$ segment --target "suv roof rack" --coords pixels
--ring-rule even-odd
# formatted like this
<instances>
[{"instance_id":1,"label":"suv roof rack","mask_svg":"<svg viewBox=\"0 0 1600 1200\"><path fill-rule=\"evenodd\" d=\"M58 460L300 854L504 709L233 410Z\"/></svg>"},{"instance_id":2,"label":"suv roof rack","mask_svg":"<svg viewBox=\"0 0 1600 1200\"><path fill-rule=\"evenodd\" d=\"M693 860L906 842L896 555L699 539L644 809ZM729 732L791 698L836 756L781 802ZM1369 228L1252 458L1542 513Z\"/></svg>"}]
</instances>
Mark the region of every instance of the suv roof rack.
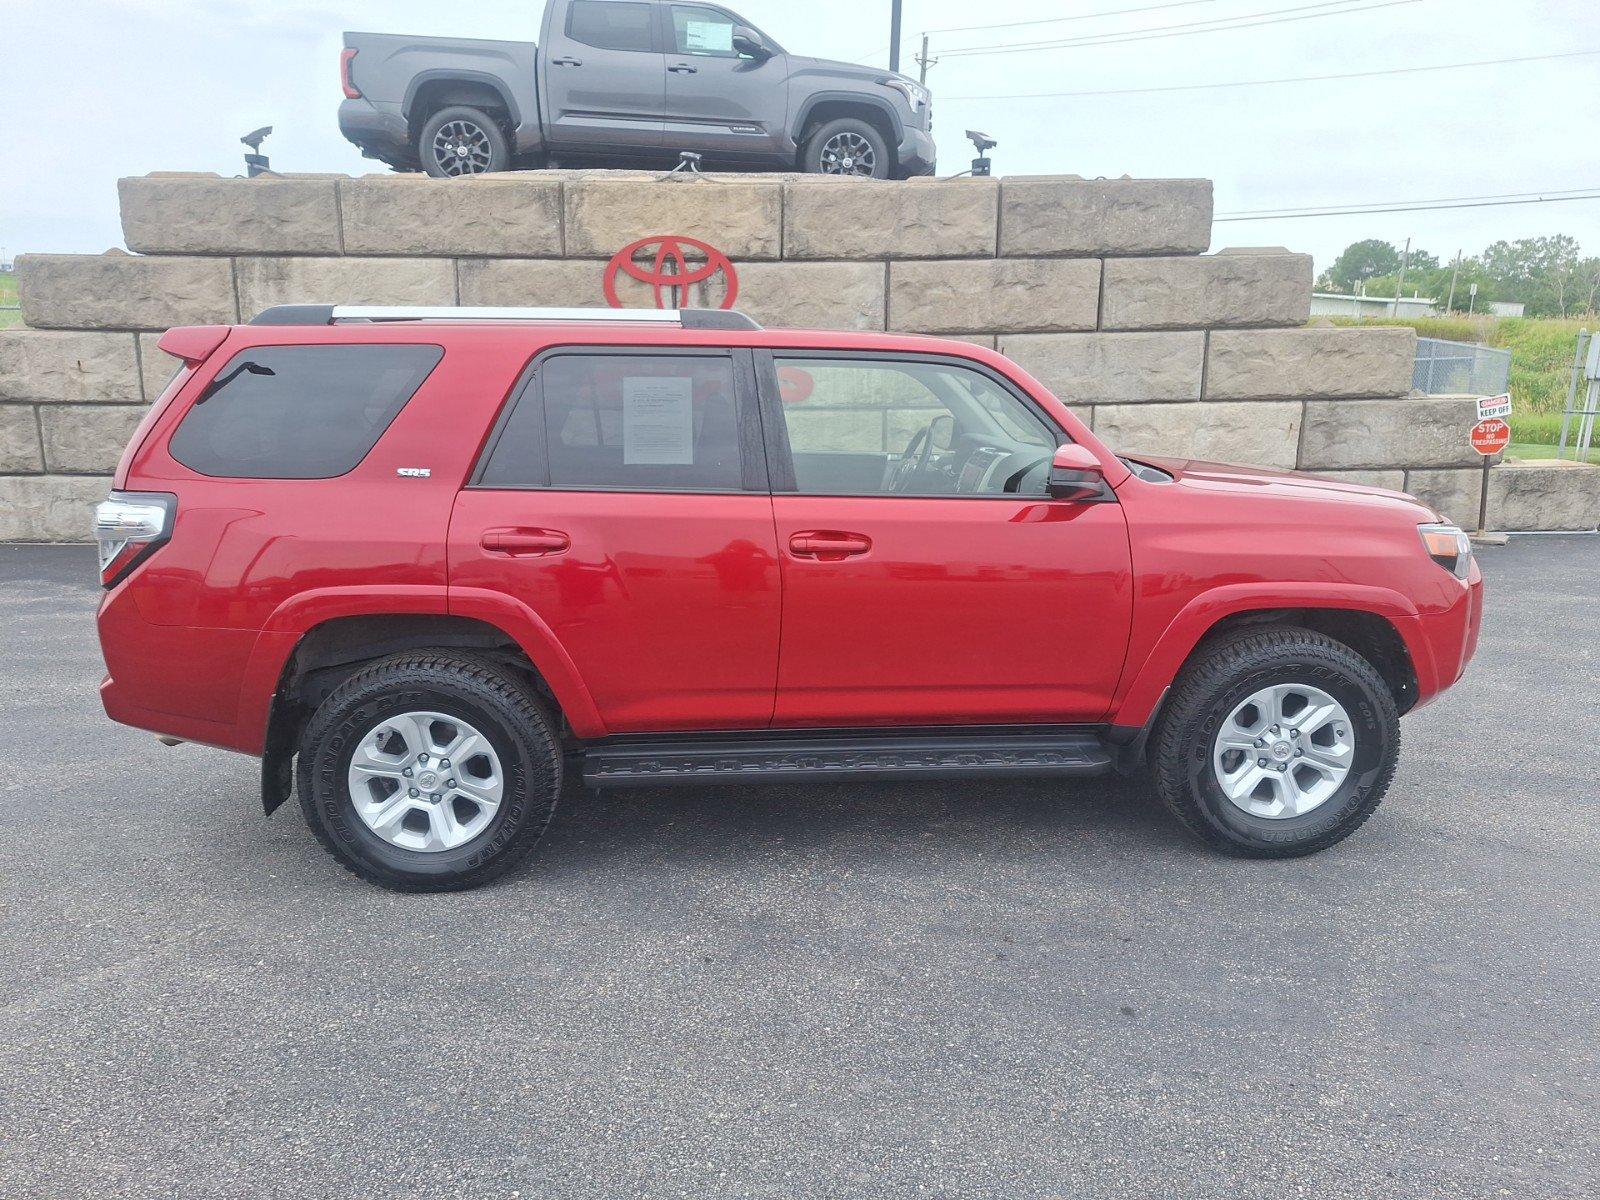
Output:
<instances>
[{"instance_id":1,"label":"suv roof rack","mask_svg":"<svg viewBox=\"0 0 1600 1200\"><path fill-rule=\"evenodd\" d=\"M442 322L480 323L499 322L624 324L675 325L688 330L758 331L762 327L747 315L736 310L692 308L673 310L598 308L356 306L314 305L279 305L261 311L249 324L260 326L286 326L329 325L340 323Z\"/></svg>"}]
</instances>

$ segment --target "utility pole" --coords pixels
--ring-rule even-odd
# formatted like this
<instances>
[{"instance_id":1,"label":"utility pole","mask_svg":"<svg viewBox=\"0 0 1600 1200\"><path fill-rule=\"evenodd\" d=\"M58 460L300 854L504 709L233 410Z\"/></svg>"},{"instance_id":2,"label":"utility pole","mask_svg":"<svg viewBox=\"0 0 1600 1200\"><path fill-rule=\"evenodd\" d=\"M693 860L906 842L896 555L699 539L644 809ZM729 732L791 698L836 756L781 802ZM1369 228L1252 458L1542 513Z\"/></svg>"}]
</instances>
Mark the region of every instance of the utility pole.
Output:
<instances>
[{"instance_id":1,"label":"utility pole","mask_svg":"<svg viewBox=\"0 0 1600 1200\"><path fill-rule=\"evenodd\" d=\"M891 40L889 69L893 72L898 73L900 60L900 49L902 18L902 0L891 0Z\"/></svg>"},{"instance_id":2,"label":"utility pole","mask_svg":"<svg viewBox=\"0 0 1600 1200\"><path fill-rule=\"evenodd\" d=\"M1458 249L1452 274L1446 308L1446 312L1453 311L1453 300L1462 257L1462 251Z\"/></svg>"},{"instance_id":3,"label":"utility pole","mask_svg":"<svg viewBox=\"0 0 1600 1200\"><path fill-rule=\"evenodd\" d=\"M921 52L916 60L919 64L919 82L925 85L927 77L928 68L938 60L930 58L929 47L929 36L926 32L921 37Z\"/></svg>"},{"instance_id":4,"label":"utility pole","mask_svg":"<svg viewBox=\"0 0 1600 1200\"><path fill-rule=\"evenodd\" d=\"M1408 237L1396 286L1396 292L1391 314L1393 318L1398 316L1398 308L1408 266L1411 238Z\"/></svg>"}]
</instances>

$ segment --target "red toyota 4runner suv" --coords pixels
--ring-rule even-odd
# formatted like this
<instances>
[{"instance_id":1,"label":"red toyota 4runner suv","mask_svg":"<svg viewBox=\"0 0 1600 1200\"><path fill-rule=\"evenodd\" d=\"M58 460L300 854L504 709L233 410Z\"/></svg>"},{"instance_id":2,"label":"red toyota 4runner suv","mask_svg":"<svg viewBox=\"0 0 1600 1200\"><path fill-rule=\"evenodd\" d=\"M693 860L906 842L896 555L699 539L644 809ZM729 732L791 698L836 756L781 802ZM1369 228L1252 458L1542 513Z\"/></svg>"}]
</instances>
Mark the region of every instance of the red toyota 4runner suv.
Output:
<instances>
[{"instance_id":1,"label":"red toyota 4runner suv","mask_svg":"<svg viewBox=\"0 0 1600 1200\"><path fill-rule=\"evenodd\" d=\"M1397 764L1399 717L1458 680L1476 646L1483 587L1465 535L1409 496L1287 473L1197 462L1118 458L1055 397L1002 355L962 342L896 335L763 330L737 312L288 307L267 310L247 326L172 329L159 342L182 366L135 434L96 519L105 594L97 621L109 673L101 690L110 717L161 735L259 755L268 813L297 791L310 828L344 865L373 882L406 891L469 887L504 873L540 839L567 778L594 787L861 778L1072 777L1149 766L1160 796L1185 826L1220 851L1265 858L1311 853L1349 836L1379 804Z\"/></svg>"}]
</instances>

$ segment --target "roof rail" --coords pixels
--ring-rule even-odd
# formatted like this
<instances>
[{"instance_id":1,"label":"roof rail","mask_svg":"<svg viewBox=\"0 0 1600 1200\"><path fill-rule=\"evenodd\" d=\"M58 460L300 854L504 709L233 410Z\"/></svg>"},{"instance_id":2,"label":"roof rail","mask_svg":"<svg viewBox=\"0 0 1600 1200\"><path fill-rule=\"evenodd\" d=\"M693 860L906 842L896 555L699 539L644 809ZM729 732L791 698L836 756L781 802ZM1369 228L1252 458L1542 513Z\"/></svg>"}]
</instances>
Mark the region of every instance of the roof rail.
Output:
<instances>
[{"instance_id":1,"label":"roof rail","mask_svg":"<svg viewBox=\"0 0 1600 1200\"><path fill-rule=\"evenodd\" d=\"M358 306L310 305L280 305L263 310L249 323L261 326L304 325L328 325L341 323L440 322L480 323L504 322L676 325L687 330L758 330L762 327L745 314L734 310L688 308L679 310L591 308Z\"/></svg>"}]
</instances>

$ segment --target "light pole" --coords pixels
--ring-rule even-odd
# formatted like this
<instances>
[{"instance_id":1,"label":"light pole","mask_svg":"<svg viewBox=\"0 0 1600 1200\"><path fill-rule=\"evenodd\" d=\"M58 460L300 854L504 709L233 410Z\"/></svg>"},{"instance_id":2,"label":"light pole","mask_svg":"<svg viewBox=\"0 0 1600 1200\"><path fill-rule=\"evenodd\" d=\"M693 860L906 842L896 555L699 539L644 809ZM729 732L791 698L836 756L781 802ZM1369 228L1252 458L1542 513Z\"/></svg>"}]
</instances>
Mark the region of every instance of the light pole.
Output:
<instances>
[{"instance_id":1,"label":"light pole","mask_svg":"<svg viewBox=\"0 0 1600 1200\"><path fill-rule=\"evenodd\" d=\"M899 73L901 32L902 22L902 0L891 0L891 41L889 67L892 72Z\"/></svg>"}]
</instances>

